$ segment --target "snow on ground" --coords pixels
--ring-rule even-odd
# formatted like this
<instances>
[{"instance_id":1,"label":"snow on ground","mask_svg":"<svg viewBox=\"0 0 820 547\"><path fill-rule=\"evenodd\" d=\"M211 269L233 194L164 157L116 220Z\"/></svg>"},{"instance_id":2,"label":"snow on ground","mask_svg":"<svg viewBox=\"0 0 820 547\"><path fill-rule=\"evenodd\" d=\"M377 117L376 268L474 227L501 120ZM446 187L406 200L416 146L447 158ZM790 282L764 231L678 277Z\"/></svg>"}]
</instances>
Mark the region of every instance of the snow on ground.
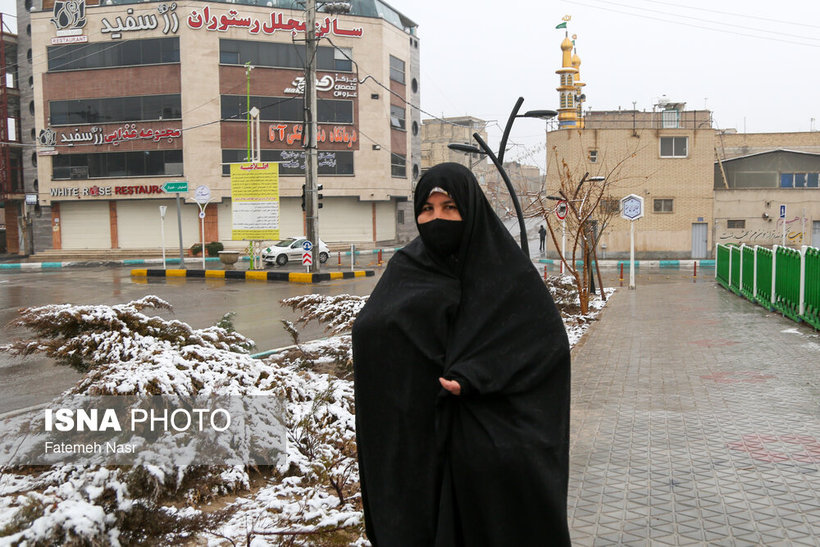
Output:
<instances>
[{"instance_id":1,"label":"snow on ground","mask_svg":"<svg viewBox=\"0 0 820 547\"><path fill-rule=\"evenodd\" d=\"M274 392L285 400L286 453L276 466L256 469L245 466L210 467L204 470L167 459L163 466L143 462L130 467L56 465L49 468L0 468L0 544L27 545L76 542L114 545L131 544L150 538L161 543L179 543L195 537L212 545L310 545L320 543L365 545L356 460L350 335L340 333L349 327L366 298L310 295L283 303L303 313L302 322L321 320L335 336L300 344L295 333L296 345L263 360L252 359L247 352L248 339L221 326L197 330L183 323L141 314L144 308L165 309L168 304L153 296L120 306L47 306L26 311L21 321L38 335L0 349L20 353L38 351L87 372L74 388L65 394L191 394L198 391L229 392L239 396ZM606 303L593 297L588 315L579 314L570 277L547 280L564 319L571 345L575 345Z\"/></svg>"}]
</instances>

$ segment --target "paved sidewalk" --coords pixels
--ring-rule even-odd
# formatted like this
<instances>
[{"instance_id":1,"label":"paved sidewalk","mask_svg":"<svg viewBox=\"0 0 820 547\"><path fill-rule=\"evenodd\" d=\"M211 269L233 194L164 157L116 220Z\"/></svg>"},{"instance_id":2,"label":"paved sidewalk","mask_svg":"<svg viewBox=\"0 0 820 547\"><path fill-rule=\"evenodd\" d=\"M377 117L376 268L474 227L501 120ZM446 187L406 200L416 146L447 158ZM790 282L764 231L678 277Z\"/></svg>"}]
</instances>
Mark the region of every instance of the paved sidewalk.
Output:
<instances>
[{"instance_id":1,"label":"paved sidewalk","mask_svg":"<svg viewBox=\"0 0 820 547\"><path fill-rule=\"evenodd\" d=\"M573 353L573 366L569 518L573 545L820 545L820 336L810 328L769 312L721 288L709 278L695 284L682 280L617 291L604 313Z\"/></svg>"}]
</instances>

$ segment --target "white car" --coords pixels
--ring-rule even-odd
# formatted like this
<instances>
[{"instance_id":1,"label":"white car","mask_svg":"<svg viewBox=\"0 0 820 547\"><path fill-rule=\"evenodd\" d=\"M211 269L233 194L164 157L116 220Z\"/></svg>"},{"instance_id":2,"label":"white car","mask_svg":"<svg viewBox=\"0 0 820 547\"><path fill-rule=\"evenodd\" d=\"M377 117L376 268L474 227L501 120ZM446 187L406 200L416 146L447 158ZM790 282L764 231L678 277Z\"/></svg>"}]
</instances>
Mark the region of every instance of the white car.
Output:
<instances>
[{"instance_id":1,"label":"white car","mask_svg":"<svg viewBox=\"0 0 820 547\"><path fill-rule=\"evenodd\" d=\"M284 266L291 260L301 265L302 258L304 251L302 245L307 239L303 236L298 237L292 237L278 241L262 250L261 256L264 262ZM325 243L320 239L318 249L318 256L320 263L325 263L329 257L329 249ZM315 244L312 249L314 258L317 256L317 250Z\"/></svg>"}]
</instances>

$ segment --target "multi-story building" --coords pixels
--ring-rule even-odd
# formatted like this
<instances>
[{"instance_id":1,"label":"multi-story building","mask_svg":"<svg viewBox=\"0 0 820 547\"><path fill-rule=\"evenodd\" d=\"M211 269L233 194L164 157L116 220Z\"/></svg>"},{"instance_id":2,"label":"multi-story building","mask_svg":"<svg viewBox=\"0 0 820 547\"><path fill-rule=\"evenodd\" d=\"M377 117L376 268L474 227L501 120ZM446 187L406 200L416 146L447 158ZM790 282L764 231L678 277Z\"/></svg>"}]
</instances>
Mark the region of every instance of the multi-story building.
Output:
<instances>
[{"instance_id":1,"label":"multi-story building","mask_svg":"<svg viewBox=\"0 0 820 547\"><path fill-rule=\"evenodd\" d=\"M18 36L10 32L2 14L0 14L0 207L0 252L24 254L30 245L30 217L25 201L25 189L22 176L23 152L20 136L20 106L19 75L17 67L19 44Z\"/></svg>"},{"instance_id":2,"label":"multi-story building","mask_svg":"<svg viewBox=\"0 0 820 547\"><path fill-rule=\"evenodd\" d=\"M261 126L261 161L279 163L279 223L282 236L305 233L301 196L304 174L304 118L305 31L303 4L294 0L224 3L193 0L135 3L125 0L105 0L102 6L84 0L48 1L30 14L31 26L39 204L51 219L52 247L59 249L146 249L160 246L160 205L174 211L173 195L162 192L164 182L187 180L190 190L181 211L185 246L198 241L202 221L206 240L231 244L231 188L228 164L245 161L250 145L248 112L257 107ZM380 0L353 0L350 13L338 16L320 11L317 18L318 51L317 60L319 179L324 197L319 222L320 236L327 242L359 243L401 240L413 182L420 174L420 119L414 106L419 104L419 45L415 23ZM207 185L212 196L201 222L192 189Z\"/></svg>"},{"instance_id":3,"label":"multi-story building","mask_svg":"<svg viewBox=\"0 0 820 547\"><path fill-rule=\"evenodd\" d=\"M636 221L636 254L641 258L707 258L715 240L708 227L712 226L713 208L713 179L711 175L715 157L715 136L709 111L686 111L684 103L663 102L652 112L622 111L590 111L584 115L584 129L569 128L549 132L547 194L554 193L559 183L559 170L566 161L571 176L579 182L583 175L608 177L608 188L602 208L617 208L619 199L632 193L644 198L645 216ZM619 258L628 256L630 247L630 222L614 213L598 241L598 257Z\"/></svg>"},{"instance_id":4,"label":"multi-story building","mask_svg":"<svg viewBox=\"0 0 820 547\"><path fill-rule=\"evenodd\" d=\"M459 117L435 118L423 119L421 130L421 168L423 173L431 167L441 163L450 162L459 163L472 168L480 162L481 156L477 154L469 154L448 148L449 144L465 144L477 146L472 134L477 133L487 142L486 121L472 116L461 116Z\"/></svg>"}]
</instances>

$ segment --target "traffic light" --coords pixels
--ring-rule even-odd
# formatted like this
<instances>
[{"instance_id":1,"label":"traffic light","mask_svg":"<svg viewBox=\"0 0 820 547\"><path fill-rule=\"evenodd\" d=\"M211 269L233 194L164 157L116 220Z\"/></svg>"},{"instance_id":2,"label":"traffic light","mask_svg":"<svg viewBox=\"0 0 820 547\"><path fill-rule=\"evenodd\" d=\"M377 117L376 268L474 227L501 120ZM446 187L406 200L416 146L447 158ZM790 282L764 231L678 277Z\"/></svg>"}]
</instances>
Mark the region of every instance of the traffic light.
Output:
<instances>
[{"instance_id":1,"label":"traffic light","mask_svg":"<svg viewBox=\"0 0 820 547\"><path fill-rule=\"evenodd\" d=\"M319 193L323 190L323 186L324 185L321 184L317 185L318 199L318 208L322 208L323 206L322 200L323 198L323 194Z\"/></svg>"},{"instance_id":2,"label":"traffic light","mask_svg":"<svg viewBox=\"0 0 820 547\"><path fill-rule=\"evenodd\" d=\"M306 185L304 184L302 185L301 200L301 207L304 212L306 209L306 200L305 202L306 196Z\"/></svg>"}]
</instances>

